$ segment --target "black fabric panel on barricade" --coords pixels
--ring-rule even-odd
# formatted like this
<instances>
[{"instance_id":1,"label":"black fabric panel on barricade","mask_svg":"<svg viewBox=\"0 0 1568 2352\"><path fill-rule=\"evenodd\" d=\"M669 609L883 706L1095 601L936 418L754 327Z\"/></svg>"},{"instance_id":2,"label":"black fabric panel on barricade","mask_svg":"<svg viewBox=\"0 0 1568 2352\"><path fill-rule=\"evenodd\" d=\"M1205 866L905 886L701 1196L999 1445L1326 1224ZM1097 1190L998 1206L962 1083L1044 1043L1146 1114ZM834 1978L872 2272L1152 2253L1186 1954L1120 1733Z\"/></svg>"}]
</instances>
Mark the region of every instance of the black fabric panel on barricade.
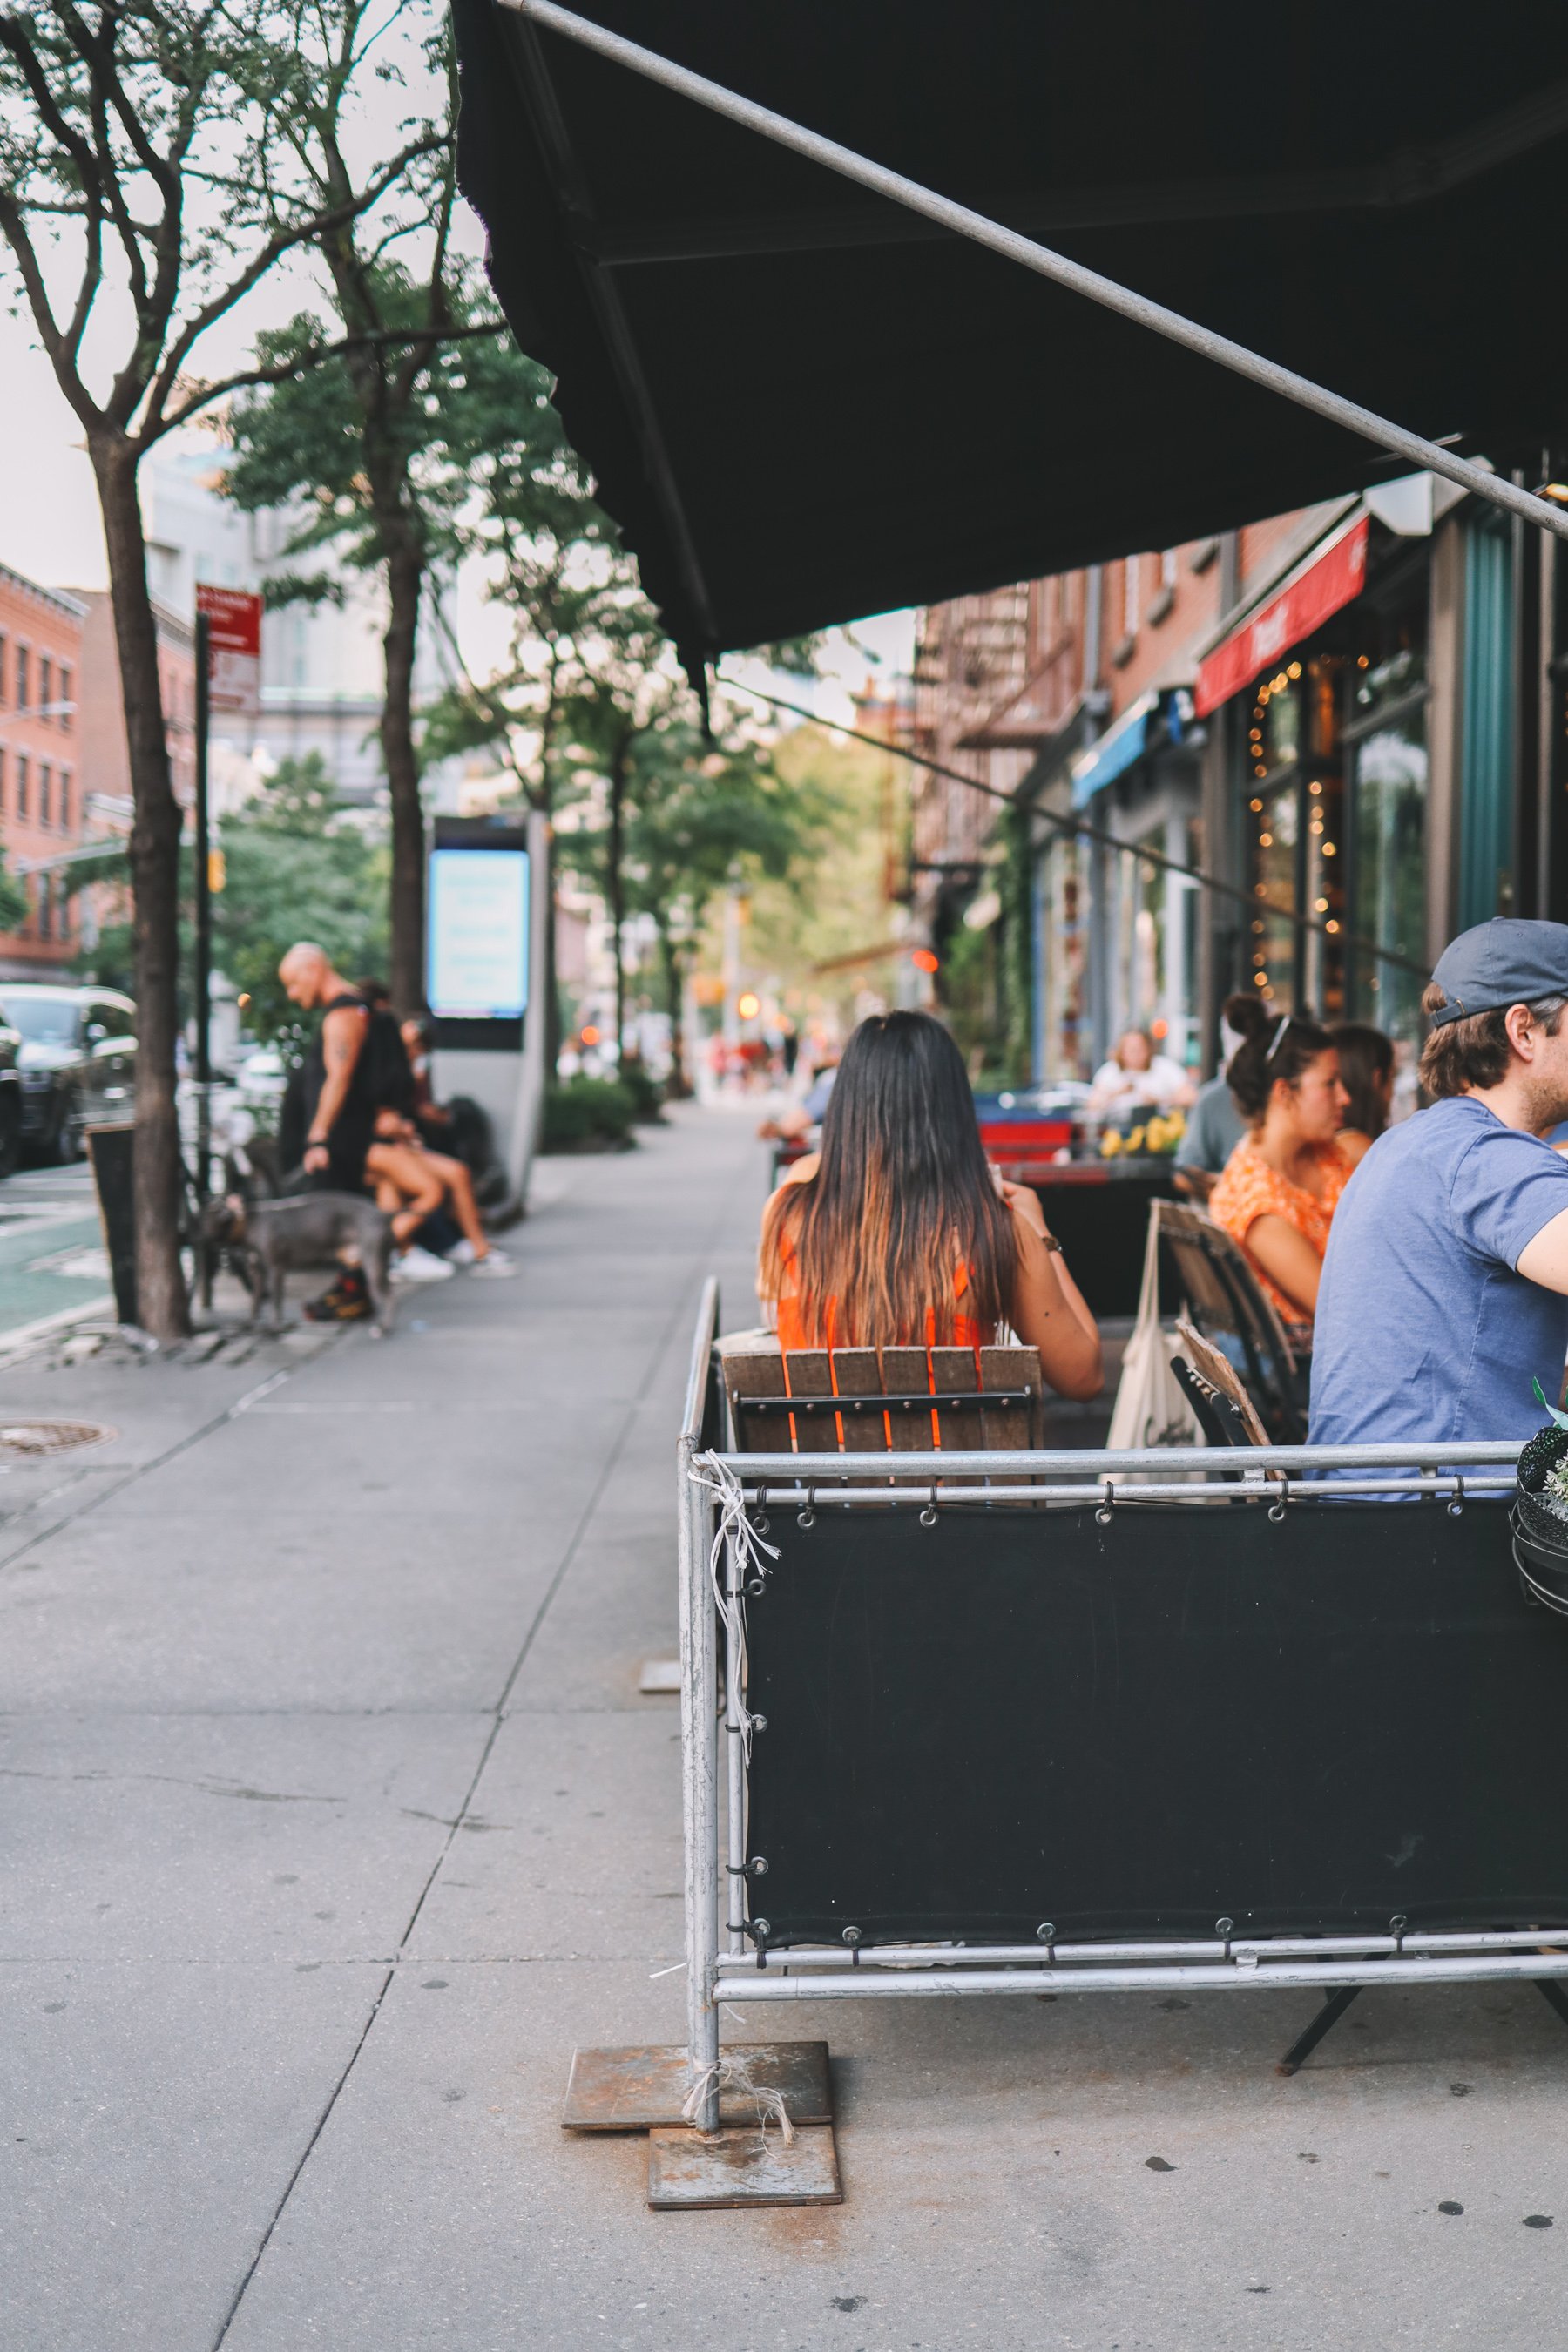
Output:
<instances>
[{"instance_id":1,"label":"black fabric panel on barricade","mask_svg":"<svg viewBox=\"0 0 1568 2352\"><path fill-rule=\"evenodd\" d=\"M776 1499L767 1512L781 1558L748 1611L751 1707L767 1719L752 1743L748 1852L768 1864L750 1890L773 1944L825 1938L1027 1940L1048 1920L1059 1939L1211 1935L1223 1916L1244 1936L1378 1929L1402 1912L1414 1930L1568 1920L1568 1624L1522 1601L1502 1500L1482 1504L1291 1504L1281 1525L1255 1504L1207 1509L1118 1504L1108 1526L1084 1508L945 1507L929 1529L911 1508L847 1510L819 1502L809 1529Z\"/></svg>"}]
</instances>

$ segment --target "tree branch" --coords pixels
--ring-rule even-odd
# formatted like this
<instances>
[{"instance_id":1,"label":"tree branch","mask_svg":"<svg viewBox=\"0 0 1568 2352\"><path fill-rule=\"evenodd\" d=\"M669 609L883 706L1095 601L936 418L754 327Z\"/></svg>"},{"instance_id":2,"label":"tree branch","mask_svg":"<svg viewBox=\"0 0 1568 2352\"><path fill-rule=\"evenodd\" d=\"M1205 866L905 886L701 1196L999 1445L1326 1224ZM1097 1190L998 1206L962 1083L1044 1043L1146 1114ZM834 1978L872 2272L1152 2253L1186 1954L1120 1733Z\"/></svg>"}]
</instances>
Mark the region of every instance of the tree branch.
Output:
<instances>
[{"instance_id":1,"label":"tree branch","mask_svg":"<svg viewBox=\"0 0 1568 2352\"><path fill-rule=\"evenodd\" d=\"M237 391L286 382L330 360L363 346L395 345L413 340L431 341L429 329L374 331L344 338L329 344L307 346L288 360L272 366L241 372L203 387L164 419L156 438L172 430L205 406ZM510 331L508 320L502 319L447 329L436 341L455 341Z\"/></svg>"},{"instance_id":2,"label":"tree branch","mask_svg":"<svg viewBox=\"0 0 1568 2352\"><path fill-rule=\"evenodd\" d=\"M0 229L13 251L37 330L62 392L86 431L102 423L102 412L94 404L81 382L75 364L74 341L79 340L79 331L73 318L74 339L68 344L54 319L44 278L24 220L13 196L0 189Z\"/></svg>"},{"instance_id":3,"label":"tree branch","mask_svg":"<svg viewBox=\"0 0 1568 2352\"><path fill-rule=\"evenodd\" d=\"M195 315L173 343L151 387L145 420L136 438L148 446L180 420L178 415L165 419L162 410L176 381L183 360L201 336L241 299L283 254L342 225L374 205L414 159L446 143L441 140L428 136L406 147L387 164L360 196L274 235L238 275Z\"/></svg>"}]
</instances>

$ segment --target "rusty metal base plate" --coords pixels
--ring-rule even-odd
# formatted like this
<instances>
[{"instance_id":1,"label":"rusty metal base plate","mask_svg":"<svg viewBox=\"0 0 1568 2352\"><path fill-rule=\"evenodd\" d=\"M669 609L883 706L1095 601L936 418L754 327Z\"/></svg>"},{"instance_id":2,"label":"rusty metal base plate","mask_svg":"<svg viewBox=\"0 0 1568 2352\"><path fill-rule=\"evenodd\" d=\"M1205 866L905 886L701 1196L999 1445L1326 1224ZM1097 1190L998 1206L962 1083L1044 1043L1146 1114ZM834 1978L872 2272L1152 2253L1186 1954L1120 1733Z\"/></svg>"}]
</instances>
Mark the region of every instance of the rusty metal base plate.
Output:
<instances>
[{"instance_id":1,"label":"rusty metal base plate","mask_svg":"<svg viewBox=\"0 0 1568 2352\"><path fill-rule=\"evenodd\" d=\"M689 2085L686 2048L676 2046L575 2051L561 2121L564 2128L582 2131L623 2131L679 2126ZM832 2123L826 2042L804 2042L726 2044L723 2054L743 2059L757 2087L781 2091L792 2123L819 2125ZM720 2124L750 2125L757 2120L754 2104L735 2089L726 2085L721 2090Z\"/></svg>"},{"instance_id":2,"label":"rusty metal base plate","mask_svg":"<svg viewBox=\"0 0 1568 2352\"><path fill-rule=\"evenodd\" d=\"M828 2126L799 2129L788 2144L776 2128L723 2128L709 2137L689 2129L656 2128L649 2135L648 2205L655 2210L668 2210L711 2208L836 2204L843 2201L833 2128Z\"/></svg>"}]
</instances>

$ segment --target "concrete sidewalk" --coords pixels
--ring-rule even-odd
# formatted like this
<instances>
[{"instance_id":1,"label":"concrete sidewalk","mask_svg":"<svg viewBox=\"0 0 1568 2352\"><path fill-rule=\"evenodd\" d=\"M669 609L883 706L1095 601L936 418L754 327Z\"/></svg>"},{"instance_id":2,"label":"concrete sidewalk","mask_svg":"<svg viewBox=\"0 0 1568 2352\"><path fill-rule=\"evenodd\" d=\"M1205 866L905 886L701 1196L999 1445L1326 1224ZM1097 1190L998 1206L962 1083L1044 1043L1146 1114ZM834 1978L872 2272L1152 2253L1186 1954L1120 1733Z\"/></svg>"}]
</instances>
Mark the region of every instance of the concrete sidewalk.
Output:
<instances>
[{"instance_id":1,"label":"concrete sidewalk","mask_svg":"<svg viewBox=\"0 0 1568 2352\"><path fill-rule=\"evenodd\" d=\"M678 1706L637 1694L640 1662L675 1652L672 1448L700 1277L720 1272L730 1328L755 1319L749 1274L765 1171L745 1118L685 1110L632 1156L574 1163L568 1192L518 1233L519 1279L405 1292L390 1341L348 1331L314 1355L270 1342L247 1362L25 1365L0 1375L0 1412L110 1423L113 1443L0 1478L0 1787L5 2185L0 2206L0 2343L7 2352L273 2352L609 2347L1017 2347L1381 2345L1559 2347L1568 2270L1567 2036L1532 1990L1369 1994L1293 2081L1272 2067L1313 2009L1310 1994L824 2005L776 2029L832 2042L846 2205L826 2210L650 2215L643 2138L570 2140L556 2122L573 2045L682 2038L681 1938ZM773 2013L725 2025L735 2040L765 2034Z\"/></svg>"}]
</instances>

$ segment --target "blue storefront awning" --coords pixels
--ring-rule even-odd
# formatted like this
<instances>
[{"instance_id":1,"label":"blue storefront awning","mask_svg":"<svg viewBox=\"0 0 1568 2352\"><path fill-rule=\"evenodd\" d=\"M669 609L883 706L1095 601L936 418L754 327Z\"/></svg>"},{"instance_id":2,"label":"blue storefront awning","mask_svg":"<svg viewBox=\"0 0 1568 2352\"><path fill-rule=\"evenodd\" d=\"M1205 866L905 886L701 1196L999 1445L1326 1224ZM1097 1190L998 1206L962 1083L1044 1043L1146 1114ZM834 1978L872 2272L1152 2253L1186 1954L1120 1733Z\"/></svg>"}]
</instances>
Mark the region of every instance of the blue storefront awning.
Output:
<instances>
[{"instance_id":1,"label":"blue storefront awning","mask_svg":"<svg viewBox=\"0 0 1568 2352\"><path fill-rule=\"evenodd\" d=\"M1072 802L1075 809L1083 807L1100 791L1126 771L1144 751L1149 720L1157 708L1158 697L1152 693L1141 698L1115 722L1108 733L1074 761L1072 771Z\"/></svg>"}]
</instances>

